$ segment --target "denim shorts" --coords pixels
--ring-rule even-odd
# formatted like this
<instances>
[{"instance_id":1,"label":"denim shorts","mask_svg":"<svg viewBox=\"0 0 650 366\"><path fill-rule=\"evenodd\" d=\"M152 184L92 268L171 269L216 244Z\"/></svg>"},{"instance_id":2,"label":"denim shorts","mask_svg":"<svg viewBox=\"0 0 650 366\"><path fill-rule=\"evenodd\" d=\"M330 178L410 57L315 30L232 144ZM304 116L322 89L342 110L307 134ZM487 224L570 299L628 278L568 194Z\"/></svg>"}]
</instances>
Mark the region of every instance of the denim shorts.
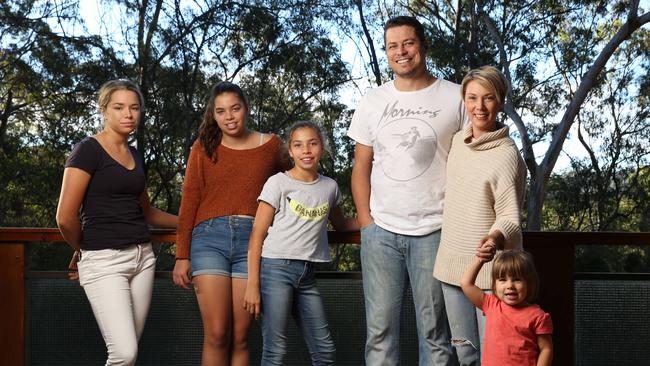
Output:
<instances>
[{"instance_id":1,"label":"denim shorts","mask_svg":"<svg viewBox=\"0 0 650 366\"><path fill-rule=\"evenodd\" d=\"M236 278L247 278L247 264L248 244L254 218L238 216L223 216L205 220L194 227L192 234L190 257L192 270L192 276L205 275L219 275Z\"/></svg>"}]
</instances>

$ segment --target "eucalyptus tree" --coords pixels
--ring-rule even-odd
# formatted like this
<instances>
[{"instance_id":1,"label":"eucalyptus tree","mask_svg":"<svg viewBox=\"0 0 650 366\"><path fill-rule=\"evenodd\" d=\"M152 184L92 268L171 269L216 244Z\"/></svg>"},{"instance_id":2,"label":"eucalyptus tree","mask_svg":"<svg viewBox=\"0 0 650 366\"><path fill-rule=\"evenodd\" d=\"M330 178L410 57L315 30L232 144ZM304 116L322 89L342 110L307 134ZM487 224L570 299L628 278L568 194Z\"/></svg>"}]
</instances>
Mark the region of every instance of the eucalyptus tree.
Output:
<instances>
[{"instance_id":1,"label":"eucalyptus tree","mask_svg":"<svg viewBox=\"0 0 650 366\"><path fill-rule=\"evenodd\" d=\"M79 125L93 125L91 101L94 91L94 80L103 79L101 68L92 58L92 44L98 40L85 37L76 37L63 32L59 25L64 24L74 25L79 19L73 2L5 1L0 7L0 180L4 188L0 193L0 224L5 225L15 225L50 226L54 224L54 215L58 193L58 184L61 175L64 159L72 144L80 138Z\"/></svg>"}]
</instances>

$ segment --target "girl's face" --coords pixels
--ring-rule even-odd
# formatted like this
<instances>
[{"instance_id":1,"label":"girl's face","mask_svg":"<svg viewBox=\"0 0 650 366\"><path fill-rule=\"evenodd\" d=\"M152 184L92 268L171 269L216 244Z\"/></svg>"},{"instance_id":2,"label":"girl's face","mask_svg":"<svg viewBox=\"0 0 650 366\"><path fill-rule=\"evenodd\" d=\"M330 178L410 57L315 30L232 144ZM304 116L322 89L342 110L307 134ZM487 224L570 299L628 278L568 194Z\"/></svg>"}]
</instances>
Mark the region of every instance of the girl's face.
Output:
<instances>
[{"instance_id":1,"label":"girl's face","mask_svg":"<svg viewBox=\"0 0 650 366\"><path fill-rule=\"evenodd\" d=\"M248 109L244 103L235 92L226 92L215 97L215 101L214 118L223 134L232 137L240 137L246 130L246 122L248 115Z\"/></svg>"},{"instance_id":2,"label":"girl's face","mask_svg":"<svg viewBox=\"0 0 650 366\"><path fill-rule=\"evenodd\" d=\"M474 138L477 138L487 132L495 131L496 125L496 118L501 106L492 92L474 79L467 84L465 92L464 101L469 119L470 119Z\"/></svg>"},{"instance_id":3,"label":"girl's face","mask_svg":"<svg viewBox=\"0 0 650 366\"><path fill-rule=\"evenodd\" d=\"M103 113L105 121L105 127L114 131L121 135L128 135L134 131L137 127L141 116L139 96L134 92L129 90L117 90L112 93L109 101Z\"/></svg>"},{"instance_id":4,"label":"girl's face","mask_svg":"<svg viewBox=\"0 0 650 366\"><path fill-rule=\"evenodd\" d=\"M290 138L289 145L289 153L294 162L296 168L314 172L317 172L318 164L323 152L323 145L318 133L312 127L302 127L293 131Z\"/></svg>"},{"instance_id":5,"label":"girl's face","mask_svg":"<svg viewBox=\"0 0 650 366\"><path fill-rule=\"evenodd\" d=\"M507 275L504 277L496 278L495 280L494 287L495 295L503 302L511 306L518 306L526 303L527 293L527 283L525 279L515 276Z\"/></svg>"}]
</instances>

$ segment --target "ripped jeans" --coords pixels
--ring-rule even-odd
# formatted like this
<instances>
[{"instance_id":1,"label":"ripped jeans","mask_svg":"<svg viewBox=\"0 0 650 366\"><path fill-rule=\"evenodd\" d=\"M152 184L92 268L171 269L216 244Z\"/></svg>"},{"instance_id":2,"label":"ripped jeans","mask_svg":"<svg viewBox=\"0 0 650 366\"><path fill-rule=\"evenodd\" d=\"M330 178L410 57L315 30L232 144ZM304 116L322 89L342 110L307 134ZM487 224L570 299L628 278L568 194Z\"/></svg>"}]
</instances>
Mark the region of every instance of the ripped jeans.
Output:
<instances>
[{"instance_id":1,"label":"ripped jeans","mask_svg":"<svg viewBox=\"0 0 650 366\"><path fill-rule=\"evenodd\" d=\"M485 317L482 311L474 306L464 294L461 287L442 282L442 286L449 325L451 332L451 343L456 352L458 362L460 366L480 366L481 362L481 351L485 329Z\"/></svg>"}]
</instances>

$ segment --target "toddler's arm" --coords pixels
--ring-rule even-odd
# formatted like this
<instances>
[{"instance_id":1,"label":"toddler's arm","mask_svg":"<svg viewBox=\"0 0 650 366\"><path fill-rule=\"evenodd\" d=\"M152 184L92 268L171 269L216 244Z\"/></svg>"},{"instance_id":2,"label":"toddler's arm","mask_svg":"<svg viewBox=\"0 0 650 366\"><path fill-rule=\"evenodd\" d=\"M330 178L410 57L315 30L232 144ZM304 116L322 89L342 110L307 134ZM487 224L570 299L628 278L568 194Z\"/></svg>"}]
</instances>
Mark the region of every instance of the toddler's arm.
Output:
<instances>
[{"instance_id":1,"label":"toddler's arm","mask_svg":"<svg viewBox=\"0 0 650 366\"><path fill-rule=\"evenodd\" d=\"M484 263L492 260L496 251L496 244L491 240L485 240L484 238L481 242L477 251L475 260L466 270L461 278L461 287L466 297L478 308L482 308L483 302L483 291L475 285L476 278L478 275Z\"/></svg>"},{"instance_id":2,"label":"toddler's arm","mask_svg":"<svg viewBox=\"0 0 650 366\"><path fill-rule=\"evenodd\" d=\"M464 273L461 278L461 287L466 297L478 308L482 308L483 302L483 292L480 288L475 285L475 281L478 274L483 265L483 261L479 258L476 258L472 264L468 267Z\"/></svg>"},{"instance_id":3,"label":"toddler's arm","mask_svg":"<svg viewBox=\"0 0 650 366\"><path fill-rule=\"evenodd\" d=\"M248 258L248 276L244 302L244 308L258 320L261 311L260 280L260 266L262 246L264 239L273 220L275 213L275 208L264 201L260 201L258 207L249 241Z\"/></svg>"},{"instance_id":4,"label":"toddler's arm","mask_svg":"<svg viewBox=\"0 0 650 366\"><path fill-rule=\"evenodd\" d=\"M537 341L540 351L537 362L537 366L551 366L553 355L553 348L552 335L548 334L537 335Z\"/></svg>"}]
</instances>

